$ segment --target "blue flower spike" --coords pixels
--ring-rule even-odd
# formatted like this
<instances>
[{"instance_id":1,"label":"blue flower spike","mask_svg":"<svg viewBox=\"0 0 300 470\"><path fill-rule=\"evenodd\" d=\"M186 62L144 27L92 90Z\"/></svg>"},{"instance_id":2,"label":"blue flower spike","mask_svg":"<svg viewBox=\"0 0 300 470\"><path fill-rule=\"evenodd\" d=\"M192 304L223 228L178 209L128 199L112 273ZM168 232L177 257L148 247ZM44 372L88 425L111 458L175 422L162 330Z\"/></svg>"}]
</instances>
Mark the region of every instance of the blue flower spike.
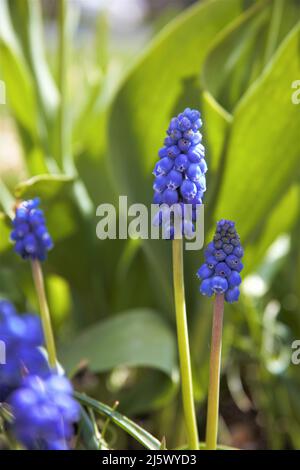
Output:
<instances>
[{"instance_id":1,"label":"blue flower spike","mask_svg":"<svg viewBox=\"0 0 300 470\"><path fill-rule=\"evenodd\" d=\"M210 297L214 295L214 301L212 326L209 379L206 431L206 450L217 450L217 445L219 410L220 378L221 365L222 335L224 308L224 302L232 303L238 301L240 293L239 287L241 283L241 278L240 273L243 268L242 260L243 254L243 249L241 245L240 239L235 227L235 223L229 220L220 220L217 224L216 231L212 242L207 245L205 252L205 262L198 270L197 275L201 281L200 292L204 295Z\"/></svg>"},{"instance_id":2,"label":"blue flower spike","mask_svg":"<svg viewBox=\"0 0 300 470\"><path fill-rule=\"evenodd\" d=\"M202 204L204 192L206 191L206 185L205 174L207 170L207 165L204 158L205 154L204 146L201 144L202 136L199 130L202 125L199 111L187 108L176 117L172 118L169 126L167 130L167 136L164 141L164 146L158 152L160 159L156 164L153 173L155 177L153 187L154 191L153 204L165 204L170 207L174 204L180 203L184 210L186 204L191 204L195 211L197 206ZM192 235L195 229L194 224L188 224L188 233L186 233L187 226L186 221L191 222L183 210L183 214L182 232L188 236ZM170 234L170 238L174 238L174 226L162 228ZM162 226L162 218L160 224Z\"/></svg>"},{"instance_id":3,"label":"blue flower spike","mask_svg":"<svg viewBox=\"0 0 300 470\"><path fill-rule=\"evenodd\" d=\"M26 449L33 450L69 450L69 440L74 436L74 431L73 424L79 420L80 414L80 406L72 397L73 389L71 384L66 377L55 374L51 374L47 378L43 379L35 374L24 378L22 385L11 396L9 400L13 416L12 430L17 440L23 444Z\"/></svg>"},{"instance_id":4,"label":"blue flower spike","mask_svg":"<svg viewBox=\"0 0 300 470\"><path fill-rule=\"evenodd\" d=\"M225 299L228 303L232 303L238 301L240 293L239 287L241 283L241 278L240 273L243 269L242 258L244 253L235 226L234 222L227 220L222 220L217 223L216 231L212 242L207 247L205 251L205 262L198 270L197 275L201 280L200 291L202 294L210 297L214 294L224 294Z\"/></svg>"},{"instance_id":5,"label":"blue flower spike","mask_svg":"<svg viewBox=\"0 0 300 470\"><path fill-rule=\"evenodd\" d=\"M19 203L16 209L15 217L12 222L13 228L10 237L15 244L15 252L19 254L23 259L31 261L32 272L35 286L38 296L46 345L48 353L50 365L54 368L56 367L56 351L49 310L45 289L41 263L47 258L47 252L53 248L53 241L47 229L46 222L43 211L39 208L40 202L39 197Z\"/></svg>"},{"instance_id":6,"label":"blue flower spike","mask_svg":"<svg viewBox=\"0 0 300 470\"><path fill-rule=\"evenodd\" d=\"M13 229L11 233L11 239L15 244L15 252L19 254L24 259L29 259L42 261L46 260L47 252L53 248L53 242L51 237L47 230L46 223L43 211L39 207L40 201L38 197L31 200L24 201L17 207L15 217L13 221Z\"/></svg>"}]
</instances>

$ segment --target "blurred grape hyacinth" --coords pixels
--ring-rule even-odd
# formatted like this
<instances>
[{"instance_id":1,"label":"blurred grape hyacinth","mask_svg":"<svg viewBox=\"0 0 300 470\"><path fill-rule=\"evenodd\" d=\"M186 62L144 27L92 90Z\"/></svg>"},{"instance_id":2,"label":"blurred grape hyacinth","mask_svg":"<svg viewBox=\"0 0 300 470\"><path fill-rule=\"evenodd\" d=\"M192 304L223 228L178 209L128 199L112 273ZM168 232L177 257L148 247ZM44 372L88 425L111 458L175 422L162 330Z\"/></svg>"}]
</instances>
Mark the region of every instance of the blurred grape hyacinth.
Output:
<instances>
[{"instance_id":1,"label":"blurred grape hyacinth","mask_svg":"<svg viewBox=\"0 0 300 470\"><path fill-rule=\"evenodd\" d=\"M201 142L203 137L199 131L202 125L199 111L187 108L176 117L172 118L169 126L167 130L167 136L164 141L164 146L158 152L160 159L156 164L153 173L155 177L153 186L154 192L153 203L161 205L171 206L175 204L179 204L181 208L181 216L183 220L182 229L182 233L192 236L194 229L194 224L192 223L196 218L196 209L202 202L204 194L206 190L206 181L205 174L207 170L206 162L204 158L205 150ZM167 238L174 238L174 223L171 222L171 226L163 226L164 231L168 233ZM163 225L163 218L160 210L155 222L159 225ZM186 209L187 204L191 204L191 215Z\"/></svg>"},{"instance_id":2,"label":"blurred grape hyacinth","mask_svg":"<svg viewBox=\"0 0 300 470\"><path fill-rule=\"evenodd\" d=\"M9 402L13 415L12 430L16 438L29 450L68 450L69 446L68 442L72 437L74 433L74 428L73 424L79 420L80 414L80 405L72 398L73 390L72 385L66 377L52 374L45 379L35 375L26 377L23 382L20 388L11 395Z\"/></svg>"},{"instance_id":3,"label":"blurred grape hyacinth","mask_svg":"<svg viewBox=\"0 0 300 470\"><path fill-rule=\"evenodd\" d=\"M47 230L46 223L43 211L39 207L40 201L38 197L31 200L24 201L17 207L15 217L13 221L13 229L11 233L11 239L15 244L15 252L19 254L24 259L37 259L40 261L45 261L48 251L53 248L53 241Z\"/></svg>"},{"instance_id":4,"label":"blurred grape hyacinth","mask_svg":"<svg viewBox=\"0 0 300 470\"><path fill-rule=\"evenodd\" d=\"M43 333L40 320L36 315L26 313L22 315L18 315L13 305L7 300L0 301L0 340L3 341L6 347L6 363L0 365L0 402L5 400L12 391L19 387L25 374L38 374L44 377L50 373L50 369L46 357L40 349L44 342Z\"/></svg>"},{"instance_id":5,"label":"blurred grape hyacinth","mask_svg":"<svg viewBox=\"0 0 300 470\"><path fill-rule=\"evenodd\" d=\"M217 223L217 226L213 241L209 243L205 251L205 258L206 262L201 266L197 273L198 277L202 280L200 287L200 291L202 294L210 297L214 294L225 294L225 300L229 303L236 302L239 298L240 293L239 286L241 283L241 278L240 273L243 269L242 258L244 253L235 226L234 222L227 220L222 220Z\"/></svg>"}]
</instances>

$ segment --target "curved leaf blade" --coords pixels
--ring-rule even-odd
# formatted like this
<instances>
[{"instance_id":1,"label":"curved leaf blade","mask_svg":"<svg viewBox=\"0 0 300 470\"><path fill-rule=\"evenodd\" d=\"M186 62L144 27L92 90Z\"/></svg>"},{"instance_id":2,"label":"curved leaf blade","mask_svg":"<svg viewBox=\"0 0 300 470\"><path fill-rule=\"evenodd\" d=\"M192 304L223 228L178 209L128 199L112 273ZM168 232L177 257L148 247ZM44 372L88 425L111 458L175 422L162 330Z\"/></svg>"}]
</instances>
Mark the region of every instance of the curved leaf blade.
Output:
<instances>
[{"instance_id":1,"label":"curved leaf blade","mask_svg":"<svg viewBox=\"0 0 300 470\"><path fill-rule=\"evenodd\" d=\"M37 195L41 197L46 200L54 197L73 182L75 178L65 175L46 174L34 176L23 182L19 183L15 189L15 193L16 197L21 198L31 198L37 196Z\"/></svg>"},{"instance_id":2,"label":"curved leaf blade","mask_svg":"<svg viewBox=\"0 0 300 470\"><path fill-rule=\"evenodd\" d=\"M270 212L285 193L291 183L297 175L299 158L299 146L294 143L299 141L300 116L298 107L291 102L292 95L291 84L300 73L299 61L295 60L298 54L299 46L300 27L298 25L290 34L280 48L269 66L243 97L235 110L230 136L221 186L215 215L215 219L224 218L231 218L237 222L241 238L246 241L263 225Z\"/></svg>"},{"instance_id":3,"label":"curved leaf blade","mask_svg":"<svg viewBox=\"0 0 300 470\"><path fill-rule=\"evenodd\" d=\"M75 391L75 396L82 405L92 408L95 411L110 418L114 423L134 438L147 449L152 450L159 450L161 445L160 441L154 437L147 431L142 428L125 416L115 410L114 410L107 405L86 396Z\"/></svg>"},{"instance_id":4,"label":"curved leaf blade","mask_svg":"<svg viewBox=\"0 0 300 470\"><path fill-rule=\"evenodd\" d=\"M104 372L121 365L132 367L150 367L164 372L173 380L176 367L176 349L175 338L163 319L156 312L146 309L139 309L125 312L93 325L87 329L67 346L62 349L60 357L65 368L70 371L83 359L88 361L89 367L93 372Z\"/></svg>"}]
</instances>

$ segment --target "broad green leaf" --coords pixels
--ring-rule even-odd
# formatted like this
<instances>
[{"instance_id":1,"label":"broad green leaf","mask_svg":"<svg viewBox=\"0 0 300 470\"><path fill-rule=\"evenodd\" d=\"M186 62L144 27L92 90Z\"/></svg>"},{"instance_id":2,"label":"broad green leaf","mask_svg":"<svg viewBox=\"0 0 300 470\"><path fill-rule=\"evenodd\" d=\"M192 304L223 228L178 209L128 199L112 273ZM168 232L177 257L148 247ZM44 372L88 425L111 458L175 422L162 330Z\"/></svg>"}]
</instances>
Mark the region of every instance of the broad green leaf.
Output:
<instances>
[{"instance_id":1,"label":"broad green leaf","mask_svg":"<svg viewBox=\"0 0 300 470\"><path fill-rule=\"evenodd\" d=\"M134 372L136 372L134 386L118 390L115 395L119 402L121 411L128 415L137 415L147 413L156 410L163 410L167 403L172 403L178 390L179 381L178 380L177 373L173 375L173 379L171 382L170 377L156 370L147 368Z\"/></svg>"},{"instance_id":2,"label":"broad green leaf","mask_svg":"<svg viewBox=\"0 0 300 470\"><path fill-rule=\"evenodd\" d=\"M74 180L72 177L64 175L54 175L47 174L43 175L38 175L31 178L30 179L20 183L15 190L15 194L17 198L21 198L28 199L37 196L39 196L45 200L50 199L56 196L63 190L67 187L71 185Z\"/></svg>"},{"instance_id":3,"label":"broad green leaf","mask_svg":"<svg viewBox=\"0 0 300 470\"><path fill-rule=\"evenodd\" d=\"M297 174L300 146L295 144L298 140L300 121L300 115L298 107L291 102L291 84L300 73L300 62L296 60L299 49L299 27L296 27L286 39L261 77L253 84L235 109L231 132L225 162L225 166L218 201L215 218L230 218L236 221L242 240L246 241L251 235L259 230L278 200L282 197Z\"/></svg>"},{"instance_id":4,"label":"broad green leaf","mask_svg":"<svg viewBox=\"0 0 300 470\"><path fill-rule=\"evenodd\" d=\"M296 0L272 0L272 15L268 27L268 36L265 57L265 63L267 63L269 58L274 54L278 46L299 20L300 10L300 3Z\"/></svg>"},{"instance_id":5,"label":"broad green leaf","mask_svg":"<svg viewBox=\"0 0 300 470\"><path fill-rule=\"evenodd\" d=\"M222 31L215 40L203 66L202 79L204 86L218 102L223 104L227 111L232 110L239 99L251 84L261 73L268 61L266 57L270 58L275 53L277 48L298 20L300 11L300 4L296 4L293 0L264 0L254 4L253 8L249 9L235 21ZM216 73L222 68L222 74Z\"/></svg>"},{"instance_id":6,"label":"broad green leaf","mask_svg":"<svg viewBox=\"0 0 300 470\"><path fill-rule=\"evenodd\" d=\"M222 153L224 150L224 146L229 126L232 120L232 116L219 104L209 92L205 90L202 96L202 109L205 120L205 142L209 152L209 171L208 178L210 178L210 185L213 180L210 176L210 172L214 174L220 169L220 162L222 158ZM210 197L209 193L207 197Z\"/></svg>"},{"instance_id":7,"label":"broad green leaf","mask_svg":"<svg viewBox=\"0 0 300 470\"><path fill-rule=\"evenodd\" d=\"M150 201L152 189L152 169L158 150L162 144L165 130L179 100L181 106L199 104L200 91L195 93L191 102L190 88L194 78L198 76L203 61L211 43L217 33L241 12L241 2L234 0L215 0L197 4L178 17L161 32L135 66L124 82L113 104L110 122L110 146L114 176L117 180L120 192L128 194L130 200L138 198L139 202Z\"/></svg>"},{"instance_id":8,"label":"broad green leaf","mask_svg":"<svg viewBox=\"0 0 300 470\"><path fill-rule=\"evenodd\" d=\"M32 71L33 77L35 81L40 102L42 108L43 114L49 118L53 118L58 106L59 100L58 92L55 84L50 72L46 57L45 47L43 33L43 25L41 7L40 2L33 0L17 0L11 5L11 9L16 25L16 32L20 38L24 52Z\"/></svg>"},{"instance_id":9,"label":"broad green leaf","mask_svg":"<svg viewBox=\"0 0 300 470\"><path fill-rule=\"evenodd\" d=\"M175 338L163 319L155 312L145 309L128 311L93 325L87 329L70 343L61 350L60 358L65 368L70 371L83 359L88 361L89 367L93 372L103 372L122 365L130 367L148 367L160 370L165 373L172 379L176 368L176 351Z\"/></svg>"},{"instance_id":10,"label":"broad green leaf","mask_svg":"<svg viewBox=\"0 0 300 470\"><path fill-rule=\"evenodd\" d=\"M270 1L265 0L247 10L231 23L220 31L212 43L203 65L201 75L201 82L204 89L202 96L202 110L204 118L204 140L207 148L209 169L208 176L208 190L205 198L206 208L206 233L210 227L212 212L217 201L220 184L223 174L223 169L227 148L233 107L254 78L261 72L261 68L255 67L257 56L262 56L263 52L261 44L264 39L262 31L270 14Z\"/></svg>"},{"instance_id":11,"label":"broad green leaf","mask_svg":"<svg viewBox=\"0 0 300 470\"><path fill-rule=\"evenodd\" d=\"M147 449L152 450L160 450L160 441L154 437L148 432L129 419L118 412L109 407L109 406L102 403L77 392L75 392L75 396L81 403L83 405L91 408L95 411L110 418L115 424L121 428L139 442Z\"/></svg>"},{"instance_id":12,"label":"broad green leaf","mask_svg":"<svg viewBox=\"0 0 300 470\"><path fill-rule=\"evenodd\" d=\"M33 136L37 136L37 106L33 80L13 30L10 19L6 0L1 0L0 5L0 70L1 78L5 83L7 92L8 102L16 117L20 122Z\"/></svg>"},{"instance_id":13,"label":"broad green leaf","mask_svg":"<svg viewBox=\"0 0 300 470\"><path fill-rule=\"evenodd\" d=\"M296 185L292 187L273 210L267 219L261 232L258 239L249 244L245 252L244 263L245 269L242 273L245 275L254 270L259 264L265 255L266 251L279 235L290 232L291 229L298 219L299 209L299 189Z\"/></svg>"},{"instance_id":14,"label":"broad green leaf","mask_svg":"<svg viewBox=\"0 0 300 470\"><path fill-rule=\"evenodd\" d=\"M265 29L267 21L270 16L270 2L267 0L258 3L252 8L248 10L219 34L214 42L210 51L204 63L202 73L202 81L204 89L210 93L218 103L222 105L227 112L232 112L235 105L238 100L243 94L253 79L252 69L258 54L263 54L262 43L264 37L262 33ZM260 44L256 43L260 40Z\"/></svg>"}]
</instances>

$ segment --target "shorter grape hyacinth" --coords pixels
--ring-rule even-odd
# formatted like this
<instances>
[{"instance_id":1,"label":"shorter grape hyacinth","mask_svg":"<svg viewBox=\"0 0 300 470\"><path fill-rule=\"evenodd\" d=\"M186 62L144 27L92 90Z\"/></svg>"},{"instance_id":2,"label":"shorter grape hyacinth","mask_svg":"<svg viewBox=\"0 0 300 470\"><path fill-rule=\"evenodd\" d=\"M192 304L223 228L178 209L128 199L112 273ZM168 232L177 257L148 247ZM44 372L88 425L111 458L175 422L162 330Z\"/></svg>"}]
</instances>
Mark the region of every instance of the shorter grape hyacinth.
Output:
<instances>
[{"instance_id":1,"label":"shorter grape hyacinth","mask_svg":"<svg viewBox=\"0 0 300 470\"><path fill-rule=\"evenodd\" d=\"M158 152L160 159L156 164L153 172L155 179L153 187L154 191L153 204L164 204L169 207L178 203L181 207L181 212L184 212L183 231L185 234L194 232L194 225L192 222L196 216L196 209L198 205L202 204L203 196L206 189L206 183L205 174L207 170L206 162L204 158L205 150L201 142L203 137L199 131L202 125L199 111L187 108L181 113L172 119L167 130L167 136L164 141L164 146ZM169 233L169 238L173 238L174 232L174 226L164 227ZM192 208L192 214L186 217L185 204L190 204ZM160 210L154 223L161 225L163 219Z\"/></svg>"},{"instance_id":2,"label":"shorter grape hyacinth","mask_svg":"<svg viewBox=\"0 0 300 470\"><path fill-rule=\"evenodd\" d=\"M15 242L15 252L19 254L24 259L37 259L43 262L46 258L47 253L53 246L52 240L47 230L46 223L43 211L39 208L40 198L34 198L34 199L22 202L17 208L15 217L13 221L13 229L11 233L11 240Z\"/></svg>"},{"instance_id":3,"label":"shorter grape hyacinth","mask_svg":"<svg viewBox=\"0 0 300 470\"><path fill-rule=\"evenodd\" d=\"M227 220L222 220L217 223L216 232L214 236L213 241L209 243L205 251L205 258L206 262L201 266L197 273L198 277L202 280L200 287L200 291L202 294L210 297L214 294L225 294L225 300L230 303L237 301L240 293L239 288L241 281L240 273L243 269L243 265L241 261L243 254L243 249L240 242L240 239L236 231L234 222Z\"/></svg>"},{"instance_id":4,"label":"shorter grape hyacinth","mask_svg":"<svg viewBox=\"0 0 300 470\"><path fill-rule=\"evenodd\" d=\"M12 430L17 440L23 444L28 450L69 450L68 442L72 437L74 433L74 423L78 421L80 416L80 407L77 401L72 397L73 391L72 385L66 377L52 374L44 380L38 376L29 376L24 379L21 387L12 394L9 401L14 419L12 423Z\"/></svg>"},{"instance_id":5,"label":"shorter grape hyacinth","mask_svg":"<svg viewBox=\"0 0 300 470\"><path fill-rule=\"evenodd\" d=\"M40 319L36 315L28 314L18 315L13 305L7 299L0 301L0 339L5 345L5 364L0 364L0 402L5 401L9 394L19 386L25 374L38 374L42 376L46 376L50 373L50 369L46 357L40 349L44 342L42 329Z\"/></svg>"}]
</instances>

